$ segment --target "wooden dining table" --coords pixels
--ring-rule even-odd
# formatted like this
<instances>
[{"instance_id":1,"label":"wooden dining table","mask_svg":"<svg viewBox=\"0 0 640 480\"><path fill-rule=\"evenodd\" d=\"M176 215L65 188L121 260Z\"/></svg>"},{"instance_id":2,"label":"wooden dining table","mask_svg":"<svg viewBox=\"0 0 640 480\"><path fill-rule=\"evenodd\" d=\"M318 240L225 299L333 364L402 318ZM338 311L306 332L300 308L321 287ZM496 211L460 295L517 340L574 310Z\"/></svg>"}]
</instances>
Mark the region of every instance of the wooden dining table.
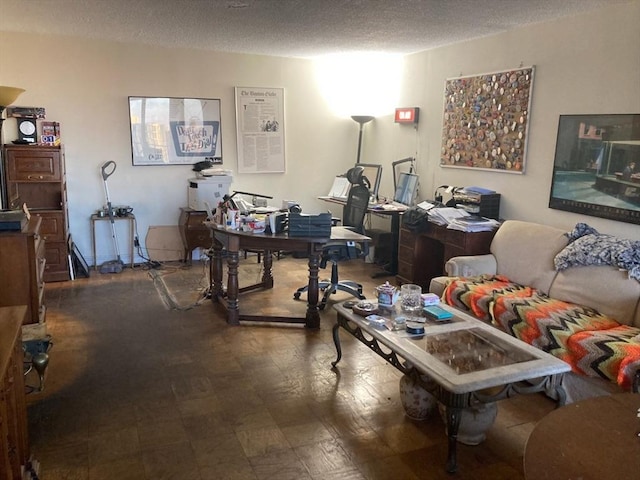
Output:
<instances>
[{"instance_id":1,"label":"wooden dining table","mask_svg":"<svg viewBox=\"0 0 640 480\"><path fill-rule=\"evenodd\" d=\"M209 222L204 222L211 230L214 241L210 252L211 301L227 309L227 324L238 325L242 322L257 322L303 324L306 328L315 329L320 328L320 317L318 305L319 295L319 264L324 245L330 242L369 242L370 238L344 227L336 226L332 227L330 236L320 237L290 237L286 232L277 234L259 233L229 228ZM308 288L306 313L304 317L286 316L275 316L263 314L252 315L241 313L239 306L240 294L257 290L271 289L274 285L272 266L272 253L278 251L305 252L308 258ZM243 250L263 251L263 270L261 281L251 285L240 287L238 278L239 254ZM225 291L223 283L223 256L227 258L227 283Z\"/></svg>"}]
</instances>

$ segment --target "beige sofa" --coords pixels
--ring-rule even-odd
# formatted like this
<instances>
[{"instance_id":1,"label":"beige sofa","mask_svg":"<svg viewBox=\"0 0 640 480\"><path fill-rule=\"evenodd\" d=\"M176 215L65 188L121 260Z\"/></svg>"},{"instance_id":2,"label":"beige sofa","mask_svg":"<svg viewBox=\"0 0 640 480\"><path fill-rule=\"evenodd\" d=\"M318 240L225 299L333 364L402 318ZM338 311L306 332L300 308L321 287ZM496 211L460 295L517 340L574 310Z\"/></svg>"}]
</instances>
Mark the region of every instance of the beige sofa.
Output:
<instances>
[{"instance_id":1,"label":"beige sofa","mask_svg":"<svg viewBox=\"0 0 640 480\"><path fill-rule=\"evenodd\" d=\"M578 266L556 271L553 258L569 244L567 231L548 226L520 221L505 221L499 229L492 242L489 255L455 257L447 262L445 268L448 276L434 278L430 284L430 291L441 296L453 277L475 277L482 274L503 276L515 283L533 288L552 299L590 307L624 325L640 328L640 281L629 277L629 273L614 266L604 265ZM569 402L622 390L615 381L593 375L572 373L565 376L564 383ZM631 340L640 346L640 335ZM640 371L640 362L636 364L634 360L632 367ZM503 328L495 319L490 319L497 327Z\"/></svg>"}]
</instances>

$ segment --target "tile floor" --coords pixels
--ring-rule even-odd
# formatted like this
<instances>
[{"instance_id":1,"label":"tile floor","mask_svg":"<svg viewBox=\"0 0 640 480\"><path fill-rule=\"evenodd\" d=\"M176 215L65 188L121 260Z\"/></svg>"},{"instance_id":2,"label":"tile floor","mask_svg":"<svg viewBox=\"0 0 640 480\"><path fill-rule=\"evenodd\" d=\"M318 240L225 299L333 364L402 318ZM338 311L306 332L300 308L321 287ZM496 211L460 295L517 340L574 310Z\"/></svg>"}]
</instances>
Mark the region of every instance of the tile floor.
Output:
<instances>
[{"instance_id":1,"label":"tile floor","mask_svg":"<svg viewBox=\"0 0 640 480\"><path fill-rule=\"evenodd\" d=\"M443 422L437 416L420 423L405 417L398 395L399 372L348 335L342 335L343 358L336 372L330 368L335 355L331 332L335 314L330 307L323 311L320 331L308 331L300 327L246 325L232 328L208 300L193 308L183 308L196 301L206 280L204 266L196 262L189 269L174 263L152 272L163 277L177 309L168 309L148 270L142 268L61 283L46 285L47 323L54 342L44 393L28 395L29 432L33 455L40 461L42 480L218 480L308 480L521 479L524 442L536 422L555 407L541 394L500 401L498 417L484 444L474 447L458 445L459 472L453 477L444 472L446 445ZM304 312L305 303L292 300L293 291L306 282L306 260L287 257L274 262L275 290L241 296L241 307L277 313ZM361 281L370 299L374 287L386 280L370 278L379 268L359 261L341 265L342 276ZM241 282L259 278L260 268L254 256L241 261ZM346 300L348 295L339 293L335 299Z\"/></svg>"}]
</instances>

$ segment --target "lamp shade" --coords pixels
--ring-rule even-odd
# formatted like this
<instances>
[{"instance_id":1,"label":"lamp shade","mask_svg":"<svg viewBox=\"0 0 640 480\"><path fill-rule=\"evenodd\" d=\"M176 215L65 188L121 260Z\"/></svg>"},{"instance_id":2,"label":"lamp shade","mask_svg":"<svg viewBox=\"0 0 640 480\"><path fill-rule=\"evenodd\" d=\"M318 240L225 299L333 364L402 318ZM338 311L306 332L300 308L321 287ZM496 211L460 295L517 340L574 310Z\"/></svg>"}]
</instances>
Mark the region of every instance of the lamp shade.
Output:
<instances>
[{"instance_id":1,"label":"lamp shade","mask_svg":"<svg viewBox=\"0 0 640 480\"><path fill-rule=\"evenodd\" d=\"M0 108L6 107L10 105L17 99L19 95L25 91L24 89L16 87L0 86Z\"/></svg>"}]
</instances>

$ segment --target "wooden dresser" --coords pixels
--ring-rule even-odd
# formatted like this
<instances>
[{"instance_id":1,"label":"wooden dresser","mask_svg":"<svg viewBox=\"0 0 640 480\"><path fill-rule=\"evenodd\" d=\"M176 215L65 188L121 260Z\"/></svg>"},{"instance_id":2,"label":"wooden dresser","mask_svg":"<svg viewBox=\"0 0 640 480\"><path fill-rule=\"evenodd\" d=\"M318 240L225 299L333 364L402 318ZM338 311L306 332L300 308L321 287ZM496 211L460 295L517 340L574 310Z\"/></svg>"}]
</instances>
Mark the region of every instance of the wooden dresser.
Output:
<instances>
[{"instance_id":1,"label":"wooden dresser","mask_svg":"<svg viewBox=\"0 0 640 480\"><path fill-rule=\"evenodd\" d=\"M427 232L419 233L414 233L403 227L400 230L398 257L398 273L396 280L399 285L407 283L422 285L423 291L427 291L431 279L444 274L444 264L451 258L456 256L485 254L489 252L491 242L497 230L471 233L448 229L444 226L429 223Z\"/></svg>"},{"instance_id":2,"label":"wooden dresser","mask_svg":"<svg viewBox=\"0 0 640 480\"><path fill-rule=\"evenodd\" d=\"M184 258L186 262L191 263L193 250L198 247L206 248L210 248L212 244L212 239L211 230L203 224L207 217L207 212L195 210L187 207L182 207L179 222L179 229L183 241L185 252Z\"/></svg>"},{"instance_id":3,"label":"wooden dresser","mask_svg":"<svg viewBox=\"0 0 640 480\"><path fill-rule=\"evenodd\" d=\"M46 264L45 253L45 242L40 234L42 222L42 217L32 216L30 220L21 231L6 231L0 232L0 282L0 307L9 306L26 305L27 311L25 324L39 324L44 325L45 320L44 291L44 282L43 278Z\"/></svg>"},{"instance_id":4,"label":"wooden dresser","mask_svg":"<svg viewBox=\"0 0 640 480\"><path fill-rule=\"evenodd\" d=\"M68 221L66 180L64 151L62 147L35 146L29 145L6 145L3 157L5 162L6 182L8 197L11 207L19 207L25 202L33 215L42 217L41 234L46 241L45 254L47 261L43 279L48 282L70 280L68 249Z\"/></svg>"},{"instance_id":5,"label":"wooden dresser","mask_svg":"<svg viewBox=\"0 0 640 480\"><path fill-rule=\"evenodd\" d=\"M21 326L27 316L27 310L25 306L15 306L13 307L0 307L0 475L0 479L7 480L15 480L22 479L22 468L27 464L30 454L29 450L26 400L23 373L23 362L24 354L22 349L21 332Z\"/></svg>"}]
</instances>

